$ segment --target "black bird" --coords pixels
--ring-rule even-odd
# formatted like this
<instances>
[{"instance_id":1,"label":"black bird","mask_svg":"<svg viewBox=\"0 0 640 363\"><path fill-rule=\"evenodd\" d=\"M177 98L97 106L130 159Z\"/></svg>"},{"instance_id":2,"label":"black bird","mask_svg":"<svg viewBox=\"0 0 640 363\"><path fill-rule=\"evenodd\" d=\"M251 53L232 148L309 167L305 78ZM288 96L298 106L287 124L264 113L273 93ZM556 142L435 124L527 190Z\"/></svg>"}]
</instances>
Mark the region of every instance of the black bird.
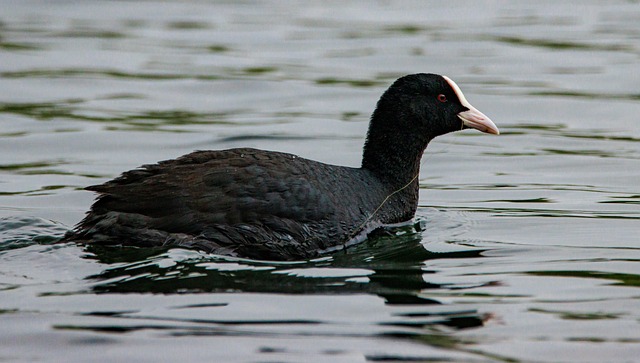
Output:
<instances>
[{"instance_id":1,"label":"black bird","mask_svg":"<svg viewBox=\"0 0 640 363\"><path fill-rule=\"evenodd\" d=\"M258 259L287 260L311 258L343 247L364 239L365 235L378 227L412 220L417 209L419 184L418 178L421 156L433 137L470 127L490 134L500 134L492 121L468 102L455 82L444 76L420 73L402 77L395 81L381 97L371 118L360 168L330 165L285 153L245 148L214 151L196 151L178 158L144 166L124 173L116 179L85 189L99 193L97 199L86 216L63 240L90 244L143 246L180 246L218 254Z\"/></svg>"}]
</instances>

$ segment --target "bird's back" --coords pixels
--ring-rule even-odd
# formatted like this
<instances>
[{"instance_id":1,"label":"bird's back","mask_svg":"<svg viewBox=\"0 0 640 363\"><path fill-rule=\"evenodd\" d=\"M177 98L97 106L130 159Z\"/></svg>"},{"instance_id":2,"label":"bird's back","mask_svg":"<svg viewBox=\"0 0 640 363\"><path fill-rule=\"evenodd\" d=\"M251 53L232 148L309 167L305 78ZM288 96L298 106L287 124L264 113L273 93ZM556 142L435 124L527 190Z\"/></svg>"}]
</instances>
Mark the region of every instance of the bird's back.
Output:
<instances>
[{"instance_id":1,"label":"bird's back","mask_svg":"<svg viewBox=\"0 0 640 363\"><path fill-rule=\"evenodd\" d=\"M203 249L210 252L258 258L288 259L310 257L320 250L332 247L357 234L376 203L374 189L381 189L364 170L330 165L301 158L291 154L244 148L219 151L197 151L179 158L141 167L127 172L114 180L86 188L100 194L85 218L67 238L71 240L83 240L98 244L129 244L145 246L175 245Z\"/></svg>"}]
</instances>

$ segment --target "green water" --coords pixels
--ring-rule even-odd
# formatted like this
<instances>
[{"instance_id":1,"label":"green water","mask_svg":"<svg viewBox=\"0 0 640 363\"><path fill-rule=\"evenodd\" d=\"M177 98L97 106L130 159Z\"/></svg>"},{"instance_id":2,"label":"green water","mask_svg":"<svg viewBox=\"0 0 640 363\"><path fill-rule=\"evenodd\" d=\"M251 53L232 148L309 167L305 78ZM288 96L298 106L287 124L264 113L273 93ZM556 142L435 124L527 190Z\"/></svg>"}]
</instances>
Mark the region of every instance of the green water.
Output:
<instances>
[{"instance_id":1,"label":"green water","mask_svg":"<svg viewBox=\"0 0 640 363\"><path fill-rule=\"evenodd\" d=\"M640 122L640 8L635 1L528 2L320 1L295 2L115 1L3 2L0 17L0 356L1 361L61 361L366 362L634 362L640 357ZM467 131L441 137L430 145L423 160L417 229L404 228L319 260L277 263L227 259L187 250L102 249L50 244L83 217L94 197L82 187L104 181L128 169L202 149L253 147L288 152L329 163L358 166L370 113L382 91L398 76L418 72L442 73L457 81L471 103L492 118L503 133L498 137Z\"/></svg>"}]
</instances>

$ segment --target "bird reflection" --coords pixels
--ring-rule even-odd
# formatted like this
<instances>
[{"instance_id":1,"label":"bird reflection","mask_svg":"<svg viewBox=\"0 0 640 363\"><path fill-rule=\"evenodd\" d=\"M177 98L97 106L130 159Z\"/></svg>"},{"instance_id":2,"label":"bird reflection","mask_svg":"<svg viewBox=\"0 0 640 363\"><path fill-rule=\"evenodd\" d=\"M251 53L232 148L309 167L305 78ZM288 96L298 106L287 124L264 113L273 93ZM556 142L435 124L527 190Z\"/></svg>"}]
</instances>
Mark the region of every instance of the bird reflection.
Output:
<instances>
[{"instance_id":1,"label":"bird reflection","mask_svg":"<svg viewBox=\"0 0 640 363\"><path fill-rule=\"evenodd\" d=\"M281 262L256 261L208 255L200 252L186 250L87 246L88 258L95 259L109 266L103 272L87 278L94 282L92 290L96 293L152 293L156 294L249 292L254 293L313 294L366 294L380 296L386 305L425 306L443 305L439 300L428 296L428 291L451 288L442 284L429 282L429 276L435 273L427 268L429 261L441 258L481 258L483 250L437 253L429 251L422 243L422 233L411 225L398 229L376 231L362 244L335 253L328 257L310 261ZM398 324L439 324L461 329L482 325L482 317L474 311L447 313L440 312L426 320L417 318L422 314L433 315L419 311L405 316Z\"/></svg>"}]
</instances>

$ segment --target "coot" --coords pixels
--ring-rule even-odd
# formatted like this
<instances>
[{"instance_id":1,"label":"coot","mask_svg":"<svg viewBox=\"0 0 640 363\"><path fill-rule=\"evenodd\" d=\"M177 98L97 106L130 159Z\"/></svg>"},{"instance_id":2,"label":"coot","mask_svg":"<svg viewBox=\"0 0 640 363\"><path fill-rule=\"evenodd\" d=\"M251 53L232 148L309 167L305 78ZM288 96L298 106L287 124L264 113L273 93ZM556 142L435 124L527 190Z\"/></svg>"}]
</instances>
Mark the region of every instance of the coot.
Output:
<instances>
[{"instance_id":1,"label":"coot","mask_svg":"<svg viewBox=\"0 0 640 363\"><path fill-rule=\"evenodd\" d=\"M178 158L144 166L124 173L116 179L85 189L99 193L97 199L86 216L63 240L89 244L145 246L177 246L196 249L218 254L258 259L285 260L310 258L347 246L376 228L411 220L415 213L418 201L420 159L427 145L434 137L467 128L493 134L500 134L495 124L467 101L457 84L445 76L421 73L404 76L395 81L382 95L371 118L360 168L330 165L285 153L246 148L212 151L196 151Z\"/></svg>"}]
</instances>

